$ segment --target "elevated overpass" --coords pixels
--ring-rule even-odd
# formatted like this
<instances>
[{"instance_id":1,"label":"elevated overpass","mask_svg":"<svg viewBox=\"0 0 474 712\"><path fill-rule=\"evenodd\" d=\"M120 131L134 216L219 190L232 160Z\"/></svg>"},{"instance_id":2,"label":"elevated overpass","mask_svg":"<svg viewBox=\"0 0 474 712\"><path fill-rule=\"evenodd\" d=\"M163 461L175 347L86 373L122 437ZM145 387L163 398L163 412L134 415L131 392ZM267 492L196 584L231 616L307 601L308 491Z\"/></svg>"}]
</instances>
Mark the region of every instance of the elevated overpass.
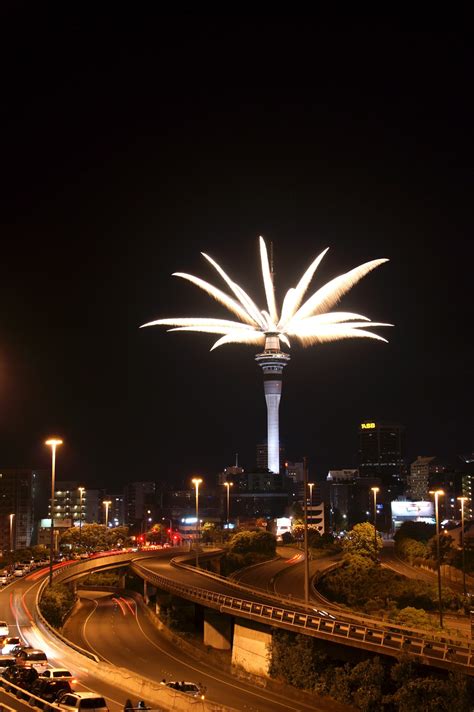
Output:
<instances>
[{"instance_id":1,"label":"elevated overpass","mask_svg":"<svg viewBox=\"0 0 474 712\"><path fill-rule=\"evenodd\" d=\"M471 639L448 638L440 634L434 634L385 623L377 620L343 613L336 609L328 616L317 615L311 606L244 586L213 573L197 570L189 562L195 554L166 550L162 552L137 552L115 553L74 563L55 570L55 581L69 582L94 571L126 566L149 585L203 607L209 635L206 642L212 646L214 626L219 642L215 647L232 648L236 645L236 635L242 635L245 627L270 638L271 628L279 628L317 638L326 642L369 651L377 654L398 657L401 652L412 654L420 663L451 670L455 669L474 676L474 653ZM221 554L218 550L199 555L201 562Z\"/></svg>"}]
</instances>

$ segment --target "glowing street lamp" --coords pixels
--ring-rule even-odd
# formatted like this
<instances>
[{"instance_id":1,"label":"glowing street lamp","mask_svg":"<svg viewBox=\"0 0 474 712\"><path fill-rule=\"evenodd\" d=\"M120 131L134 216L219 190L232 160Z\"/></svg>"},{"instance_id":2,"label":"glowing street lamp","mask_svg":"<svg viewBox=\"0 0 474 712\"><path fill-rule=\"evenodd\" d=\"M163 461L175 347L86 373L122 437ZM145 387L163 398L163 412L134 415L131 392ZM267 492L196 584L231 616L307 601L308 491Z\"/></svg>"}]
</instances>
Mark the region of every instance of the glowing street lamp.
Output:
<instances>
[{"instance_id":1,"label":"glowing street lamp","mask_svg":"<svg viewBox=\"0 0 474 712\"><path fill-rule=\"evenodd\" d=\"M227 490L227 525L229 525L230 517L229 510L230 512L230 487L234 486L233 485L233 482L227 482L227 481L223 483Z\"/></svg>"},{"instance_id":2,"label":"glowing street lamp","mask_svg":"<svg viewBox=\"0 0 474 712\"><path fill-rule=\"evenodd\" d=\"M372 487L371 490L373 492L374 500L374 549L375 559L377 559L377 530L376 525L377 507L376 502L377 494L380 490L379 487Z\"/></svg>"},{"instance_id":3,"label":"glowing street lamp","mask_svg":"<svg viewBox=\"0 0 474 712\"><path fill-rule=\"evenodd\" d=\"M13 532L13 520L16 514L12 513L10 514L9 515L10 535L10 551L12 552L14 551Z\"/></svg>"},{"instance_id":4,"label":"glowing street lamp","mask_svg":"<svg viewBox=\"0 0 474 712\"><path fill-rule=\"evenodd\" d=\"M439 613L440 627L443 628L442 600L441 583L440 542L439 516L438 505L438 497L444 495L444 490L438 490L434 491L429 491L429 493L434 495L435 501L436 532L437 552L437 562L438 584Z\"/></svg>"},{"instance_id":5,"label":"glowing street lamp","mask_svg":"<svg viewBox=\"0 0 474 712\"><path fill-rule=\"evenodd\" d=\"M55 478L56 456L56 448L64 443L60 438L51 438L44 442L51 448L52 459L51 476L51 506L50 537L50 550L49 583L50 587L52 584L53 559L54 541L54 513L55 491Z\"/></svg>"},{"instance_id":6,"label":"glowing street lamp","mask_svg":"<svg viewBox=\"0 0 474 712\"><path fill-rule=\"evenodd\" d=\"M193 478L191 483L195 486L196 508L196 545L195 549L196 553L196 568L198 567L199 563L198 551L199 547L200 533L199 510L199 485L203 483L201 478Z\"/></svg>"},{"instance_id":7,"label":"glowing street lamp","mask_svg":"<svg viewBox=\"0 0 474 712\"><path fill-rule=\"evenodd\" d=\"M468 499L465 495L457 498L461 505L461 524L462 560L463 582L463 589L464 597L468 596L467 595L466 581L465 564L465 543L464 520L464 504Z\"/></svg>"},{"instance_id":8,"label":"glowing street lamp","mask_svg":"<svg viewBox=\"0 0 474 712\"><path fill-rule=\"evenodd\" d=\"M79 517L80 515L79 524L79 544L81 547L82 537L82 512L83 500L83 496L85 489L84 487L78 487L79 492L80 496L80 512Z\"/></svg>"},{"instance_id":9,"label":"glowing street lamp","mask_svg":"<svg viewBox=\"0 0 474 712\"><path fill-rule=\"evenodd\" d=\"M310 492L310 513L312 519L312 515L313 497L313 488L315 483L311 482L309 482L308 485Z\"/></svg>"},{"instance_id":10,"label":"glowing street lamp","mask_svg":"<svg viewBox=\"0 0 474 712\"><path fill-rule=\"evenodd\" d=\"M106 500L102 502L105 507L105 525L107 529L108 527L108 520L109 508L112 503L111 500Z\"/></svg>"}]
</instances>

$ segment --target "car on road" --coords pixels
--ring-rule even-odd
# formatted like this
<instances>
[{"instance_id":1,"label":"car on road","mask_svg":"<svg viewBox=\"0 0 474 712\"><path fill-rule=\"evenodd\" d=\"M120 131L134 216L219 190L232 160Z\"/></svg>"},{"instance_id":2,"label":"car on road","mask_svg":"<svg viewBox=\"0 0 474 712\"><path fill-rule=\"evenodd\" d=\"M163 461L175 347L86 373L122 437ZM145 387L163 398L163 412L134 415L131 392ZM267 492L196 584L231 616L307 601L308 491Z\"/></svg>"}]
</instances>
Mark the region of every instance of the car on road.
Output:
<instances>
[{"instance_id":1,"label":"car on road","mask_svg":"<svg viewBox=\"0 0 474 712\"><path fill-rule=\"evenodd\" d=\"M36 680L38 676L36 669L20 667L18 665L14 665L7 668L2 674L3 682L3 686L7 691L12 688L7 684L10 683L25 690L29 690Z\"/></svg>"},{"instance_id":2,"label":"car on road","mask_svg":"<svg viewBox=\"0 0 474 712\"><path fill-rule=\"evenodd\" d=\"M192 682L182 681L171 681L167 683L166 682L166 686L172 689L183 693L196 698L205 699L204 689L200 686Z\"/></svg>"},{"instance_id":3,"label":"car on road","mask_svg":"<svg viewBox=\"0 0 474 712\"><path fill-rule=\"evenodd\" d=\"M61 694L72 692L72 689L68 681L63 679L53 680L49 680L39 677L33 684L30 689L30 692L34 695L48 702L54 702L58 697ZM34 700L30 700L30 704L35 702Z\"/></svg>"},{"instance_id":4,"label":"car on road","mask_svg":"<svg viewBox=\"0 0 474 712\"><path fill-rule=\"evenodd\" d=\"M2 646L0 651L2 655L8 655L12 654L13 648L14 650L16 646L21 645L21 639L18 637L6 637L0 645Z\"/></svg>"},{"instance_id":5,"label":"car on road","mask_svg":"<svg viewBox=\"0 0 474 712\"><path fill-rule=\"evenodd\" d=\"M16 665L16 658L12 655L7 655L0 657L0 674L2 674L9 668Z\"/></svg>"},{"instance_id":6,"label":"car on road","mask_svg":"<svg viewBox=\"0 0 474 712\"><path fill-rule=\"evenodd\" d=\"M18 666L28 668L34 668L37 672L39 674L43 673L48 667L47 655L41 650L30 648L24 648L16 657Z\"/></svg>"},{"instance_id":7,"label":"car on road","mask_svg":"<svg viewBox=\"0 0 474 712\"><path fill-rule=\"evenodd\" d=\"M0 585L5 585L8 583L9 577L4 575L1 575L0 578Z\"/></svg>"},{"instance_id":8,"label":"car on road","mask_svg":"<svg viewBox=\"0 0 474 712\"><path fill-rule=\"evenodd\" d=\"M0 621L0 638L3 638L8 637L9 633L9 627L6 621Z\"/></svg>"},{"instance_id":9,"label":"car on road","mask_svg":"<svg viewBox=\"0 0 474 712\"><path fill-rule=\"evenodd\" d=\"M109 712L105 699L105 698L93 692L76 692L72 693L64 692L65 693L60 693L56 701L57 706L61 709L76 712L79 710L88 710L88 712Z\"/></svg>"},{"instance_id":10,"label":"car on road","mask_svg":"<svg viewBox=\"0 0 474 712\"><path fill-rule=\"evenodd\" d=\"M70 671L64 668L47 668L40 676L41 679L54 680L67 680L71 684L75 683L77 679L75 679Z\"/></svg>"}]
</instances>

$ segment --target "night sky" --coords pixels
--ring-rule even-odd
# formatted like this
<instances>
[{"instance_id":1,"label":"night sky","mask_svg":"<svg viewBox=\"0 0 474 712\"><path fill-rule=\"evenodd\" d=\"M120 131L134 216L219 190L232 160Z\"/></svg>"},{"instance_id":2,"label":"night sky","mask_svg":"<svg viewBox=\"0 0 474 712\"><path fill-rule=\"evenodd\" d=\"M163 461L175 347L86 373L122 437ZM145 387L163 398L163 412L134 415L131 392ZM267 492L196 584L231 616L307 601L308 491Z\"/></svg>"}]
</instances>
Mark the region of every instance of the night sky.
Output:
<instances>
[{"instance_id":1,"label":"night sky","mask_svg":"<svg viewBox=\"0 0 474 712\"><path fill-rule=\"evenodd\" d=\"M178 484L197 472L210 479L238 456L248 468L255 463L255 447L266 435L266 414L261 375L252 347L233 345L210 352L212 335L168 334L161 328L138 330L141 323L165 316L209 316L229 318L226 310L190 284L170 276L173 271L187 271L224 287L199 251L210 253L263 307L257 240L260 234L274 244L277 293L280 299L322 249L331 246L317 274L312 291L332 277L370 259L387 256L391 261L370 274L345 297L339 307L396 325L380 331L391 343L347 341L304 349L295 343L285 375L280 414L281 437L291 460L308 455L312 474L321 478L328 468L355 465L358 423L365 417L405 423L409 456L431 453L449 457L474 450L472 403L473 234L472 53L463 34L404 33L385 26L329 31L312 17L168 16L129 10L133 16L55 15L16 6L2 11L1 165L0 466L48 467L50 456L43 439L57 433L66 440L58 458L58 476L116 490L128 480L156 479Z\"/></svg>"}]
</instances>

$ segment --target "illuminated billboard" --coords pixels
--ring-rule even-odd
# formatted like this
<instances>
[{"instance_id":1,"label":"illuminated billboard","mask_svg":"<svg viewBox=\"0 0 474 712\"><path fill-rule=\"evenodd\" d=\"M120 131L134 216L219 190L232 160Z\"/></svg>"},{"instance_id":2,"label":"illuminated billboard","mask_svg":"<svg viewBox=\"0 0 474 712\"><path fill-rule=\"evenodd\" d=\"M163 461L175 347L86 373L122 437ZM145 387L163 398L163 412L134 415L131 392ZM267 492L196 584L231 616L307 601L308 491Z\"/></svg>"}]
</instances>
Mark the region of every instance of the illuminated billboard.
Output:
<instances>
[{"instance_id":1,"label":"illuminated billboard","mask_svg":"<svg viewBox=\"0 0 474 712\"><path fill-rule=\"evenodd\" d=\"M374 422L364 422L366 423L361 423L361 426L360 426L362 430L373 429L375 429L376 425Z\"/></svg>"},{"instance_id":2,"label":"illuminated billboard","mask_svg":"<svg viewBox=\"0 0 474 712\"><path fill-rule=\"evenodd\" d=\"M434 507L434 503L430 501L392 501L391 506L392 520L397 528L403 521L420 521L430 523L435 523Z\"/></svg>"}]
</instances>

